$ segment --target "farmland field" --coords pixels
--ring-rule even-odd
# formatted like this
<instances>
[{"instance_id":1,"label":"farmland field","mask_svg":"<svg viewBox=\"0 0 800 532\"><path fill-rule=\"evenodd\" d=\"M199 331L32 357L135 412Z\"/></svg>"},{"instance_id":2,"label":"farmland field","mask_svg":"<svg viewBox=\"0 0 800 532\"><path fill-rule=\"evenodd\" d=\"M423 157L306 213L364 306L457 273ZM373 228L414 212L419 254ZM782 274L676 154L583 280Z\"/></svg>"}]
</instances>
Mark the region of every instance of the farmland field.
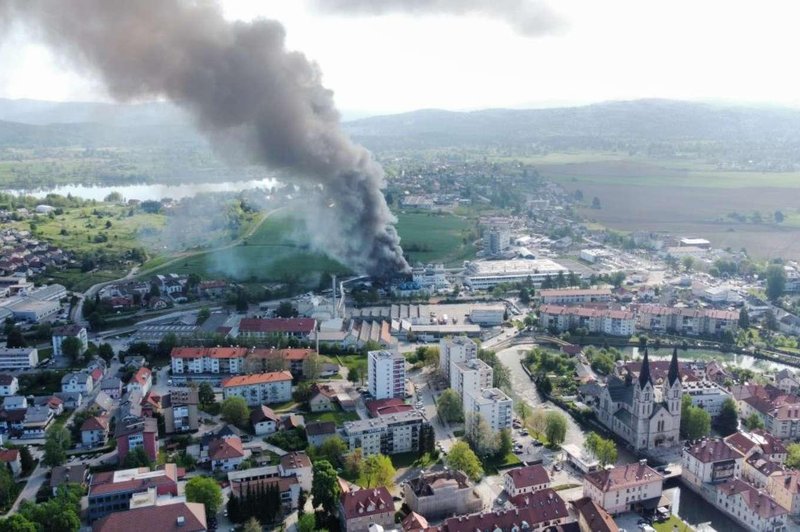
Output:
<instances>
[{"instance_id":1,"label":"farmland field","mask_svg":"<svg viewBox=\"0 0 800 532\"><path fill-rule=\"evenodd\" d=\"M419 213L399 213L398 218L398 232L401 238L401 244L413 263L443 262L447 265L460 266L463 261L474 258L475 250L473 243L475 238L472 224L469 219L449 214Z\"/></svg>"}]
</instances>

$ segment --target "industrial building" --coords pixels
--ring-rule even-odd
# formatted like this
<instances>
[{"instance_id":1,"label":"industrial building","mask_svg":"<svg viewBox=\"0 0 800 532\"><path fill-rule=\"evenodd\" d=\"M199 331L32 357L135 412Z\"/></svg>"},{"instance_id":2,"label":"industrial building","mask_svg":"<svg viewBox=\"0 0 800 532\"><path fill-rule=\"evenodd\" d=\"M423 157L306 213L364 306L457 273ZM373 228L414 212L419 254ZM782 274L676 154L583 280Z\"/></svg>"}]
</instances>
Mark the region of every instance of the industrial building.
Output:
<instances>
[{"instance_id":1,"label":"industrial building","mask_svg":"<svg viewBox=\"0 0 800 532\"><path fill-rule=\"evenodd\" d=\"M568 275L570 270L550 259L542 258L531 260L514 259L508 260L484 261L472 261L465 263L464 282L471 290L486 290L502 283L514 283L530 281L538 287L548 277L555 278L560 274Z\"/></svg>"}]
</instances>

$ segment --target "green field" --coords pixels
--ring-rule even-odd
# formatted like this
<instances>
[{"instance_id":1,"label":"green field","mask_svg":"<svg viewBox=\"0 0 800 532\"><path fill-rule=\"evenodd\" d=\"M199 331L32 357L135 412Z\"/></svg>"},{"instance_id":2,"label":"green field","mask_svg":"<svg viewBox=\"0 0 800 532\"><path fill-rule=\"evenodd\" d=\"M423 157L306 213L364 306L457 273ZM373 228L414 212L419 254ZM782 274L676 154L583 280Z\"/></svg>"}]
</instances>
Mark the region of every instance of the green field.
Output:
<instances>
[{"instance_id":1,"label":"green field","mask_svg":"<svg viewBox=\"0 0 800 532\"><path fill-rule=\"evenodd\" d=\"M451 266L460 266L464 260L472 259L475 255L475 248L473 243L476 237L472 222L468 218L447 214L421 213L399 213L397 229L401 239L401 244L413 263L422 263L441 262Z\"/></svg>"}]
</instances>

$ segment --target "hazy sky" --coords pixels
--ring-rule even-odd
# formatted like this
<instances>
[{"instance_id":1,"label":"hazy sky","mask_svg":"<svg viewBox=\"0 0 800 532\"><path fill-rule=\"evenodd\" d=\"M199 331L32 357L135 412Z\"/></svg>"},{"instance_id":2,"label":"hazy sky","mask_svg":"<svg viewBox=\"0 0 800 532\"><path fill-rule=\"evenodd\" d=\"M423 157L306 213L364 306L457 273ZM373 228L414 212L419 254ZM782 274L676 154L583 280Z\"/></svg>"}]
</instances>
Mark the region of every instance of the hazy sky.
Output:
<instances>
[{"instance_id":1,"label":"hazy sky","mask_svg":"<svg viewBox=\"0 0 800 532\"><path fill-rule=\"evenodd\" d=\"M349 116L426 108L469 109L492 107L527 107L649 97L739 101L800 106L800 74L795 63L796 50L800 50L799 3L771 1L558 0L549 4L565 23L558 34L534 38L522 37L501 21L480 16L424 16L420 15L346 16L318 13L309 0L225 0L223 4L227 18L249 20L258 16L280 20L287 28L289 45L321 64L327 86L335 91L338 106ZM0 47L0 97L64 100L107 100L100 85L15 28Z\"/></svg>"}]
</instances>

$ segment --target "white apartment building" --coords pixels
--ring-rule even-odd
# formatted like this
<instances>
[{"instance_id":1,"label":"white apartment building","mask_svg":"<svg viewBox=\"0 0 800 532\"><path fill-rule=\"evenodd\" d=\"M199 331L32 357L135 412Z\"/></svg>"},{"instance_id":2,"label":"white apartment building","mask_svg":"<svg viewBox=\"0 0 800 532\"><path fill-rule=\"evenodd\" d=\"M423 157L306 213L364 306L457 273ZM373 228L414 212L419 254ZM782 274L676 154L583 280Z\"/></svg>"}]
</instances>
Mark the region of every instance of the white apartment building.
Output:
<instances>
[{"instance_id":1,"label":"white apartment building","mask_svg":"<svg viewBox=\"0 0 800 532\"><path fill-rule=\"evenodd\" d=\"M422 414L416 411L408 411L362 420L344 422L343 437L348 444L350 452L360 447L364 456L380 453L386 455L407 452L419 451L420 433L427 424Z\"/></svg>"},{"instance_id":2,"label":"white apartment building","mask_svg":"<svg viewBox=\"0 0 800 532\"><path fill-rule=\"evenodd\" d=\"M760 490L740 479L734 478L716 487L716 497L715 506L736 521L746 529L758 532L782 532L787 530L788 509L782 506L765 492Z\"/></svg>"},{"instance_id":3,"label":"white apartment building","mask_svg":"<svg viewBox=\"0 0 800 532\"><path fill-rule=\"evenodd\" d=\"M481 390L491 388L493 384L493 369L485 362L476 358L461 362L456 362L451 364L450 380L450 387L456 391L462 400L462 405L467 405L467 396L474 396L479 394Z\"/></svg>"},{"instance_id":4,"label":"white apartment building","mask_svg":"<svg viewBox=\"0 0 800 532\"><path fill-rule=\"evenodd\" d=\"M729 445L722 439L710 439L700 441L686 447L682 452L682 478L701 493L708 487L703 485L715 484L726 481L735 477L740 477L743 469L744 455Z\"/></svg>"},{"instance_id":5,"label":"white apartment building","mask_svg":"<svg viewBox=\"0 0 800 532\"><path fill-rule=\"evenodd\" d=\"M682 389L683 395L689 395L692 401L692 405L703 408L714 418L719 416L723 404L727 398L731 397L729 393L716 384L710 381L705 380L703 381L688 381L683 383Z\"/></svg>"},{"instance_id":6,"label":"white apartment building","mask_svg":"<svg viewBox=\"0 0 800 532\"><path fill-rule=\"evenodd\" d=\"M583 480L583 495L590 498L609 513L613 515L633 510L643 501L650 500L658 500L662 494L663 476L647 465L646 460L642 460L638 463L622 465L586 474Z\"/></svg>"},{"instance_id":7,"label":"white apartment building","mask_svg":"<svg viewBox=\"0 0 800 532\"><path fill-rule=\"evenodd\" d=\"M513 411L513 400L501 390L497 388L482 389L477 395L468 395L464 408L465 414L472 413L483 418L491 429L496 432L506 429L510 429L512 425ZM468 416L468 421L473 416Z\"/></svg>"},{"instance_id":8,"label":"white apartment building","mask_svg":"<svg viewBox=\"0 0 800 532\"><path fill-rule=\"evenodd\" d=\"M194 374L239 374L243 372L245 357L248 351L246 347L218 347L214 348L194 347L175 347L171 353L171 365L173 375Z\"/></svg>"},{"instance_id":9,"label":"white apartment building","mask_svg":"<svg viewBox=\"0 0 800 532\"><path fill-rule=\"evenodd\" d=\"M453 363L464 362L476 358L478 348L476 342L465 336L459 336L457 337L440 339L439 350L439 372L445 377L451 376L451 366Z\"/></svg>"},{"instance_id":10,"label":"white apartment building","mask_svg":"<svg viewBox=\"0 0 800 532\"><path fill-rule=\"evenodd\" d=\"M35 348L0 348L0 370L24 370L31 369L37 366L39 361L38 356L38 350Z\"/></svg>"},{"instance_id":11,"label":"white apartment building","mask_svg":"<svg viewBox=\"0 0 800 532\"><path fill-rule=\"evenodd\" d=\"M65 339L71 337L77 337L81 342L80 354L82 355L88 348L88 335L85 327L74 324L60 327L57 327L52 330L52 341L53 357L58 358L63 356L62 344Z\"/></svg>"},{"instance_id":12,"label":"white apartment building","mask_svg":"<svg viewBox=\"0 0 800 532\"><path fill-rule=\"evenodd\" d=\"M226 399L233 396L239 396L245 399L249 406L259 406L264 404L285 402L292 399L292 374L288 371L280 371L230 377L222 382L223 396Z\"/></svg>"},{"instance_id":13,"label":"white apartment building","mask_svg":"<svg viewBox=\"0 0 800 532\"><path fill-rule=\"evenodd\" d=\"M405 359L403 355L384 350L368 352L368 390L374 399L405 398Z\"/></svg>"},{"instance_id":14,"label":"white apartment building","mask_svg":"<svg viewBox=\"0 0 800 532\"><path fill-rule=\"evenodd\" d=\"M542 328L555 330L562 332L573 329L584 328L590 333L600 333L612 336L629 336L634 333L636 322L635 315L629 310L545 304L540 307L540 324Z\"/></svg>"}]
</instances>

